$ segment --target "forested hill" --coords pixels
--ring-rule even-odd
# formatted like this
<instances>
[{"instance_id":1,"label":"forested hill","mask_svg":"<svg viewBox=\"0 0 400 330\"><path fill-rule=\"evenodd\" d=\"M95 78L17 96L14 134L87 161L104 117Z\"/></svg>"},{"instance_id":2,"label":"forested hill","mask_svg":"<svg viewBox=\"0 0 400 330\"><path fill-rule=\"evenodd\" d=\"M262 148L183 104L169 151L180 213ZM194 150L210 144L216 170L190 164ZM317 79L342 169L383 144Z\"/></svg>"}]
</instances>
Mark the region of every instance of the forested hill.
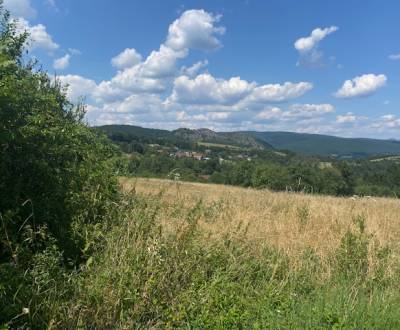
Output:
<instances>
[{"instance_id":1,"label":"forested hill","mask_svg":"<svg viewBox=\"0 0 400 330\"><path fill-rule=\"evenodd\" d=\"M267 149L272 149L272 147L265 141L245 132L217 132L207 129L194 129L182 128L171 131L156 129L145 128L137 126L123 125L107 125L98 127L96 128L104 131L113 141L123 141L128 142L134 140L146 143L157 143L164 144L167 142L175 144L178 143L200 143L212 145L239 147L244 148Z\"/></svg>"},{"instance_id":2,"label":"forested hill","mask_svg":"<svg viewBox=\"0 0 400 330\"><path fill-rule=\"evenodd\" d=\"M257 132L253 131L233 132L217 132L207 129L194 129L182 128L172 131L157 129L145 128L137 126L123 125L108 125L95 128L102 130L112 139L118 141L126 141L137 140L147 143L158 143L167 141L185 143L206 143L247 148L266 149L274 148L284 150L289 150L304 155L331 156L341 158L347 157L351 158L370 157L376 155L400 155L400 141L390 140L384 140L361 138L346 138L324 135L287 132Z\"/></svg>"},{"instance_id":3,"label":"forested hill","mask_svg":"<svg viewBox=\"0 0 400 330\"><path fill-rule=\"evenodd\" d=\"M363 138L346 138L324 135L287 132L247 132L259 139L267 142L277 149L284 149L307 155L332 156L348 156L353 158L364 157L375 155L383 155L400 154L400 141L390 140L383 140Z\"/></svg>"}]
</instances>

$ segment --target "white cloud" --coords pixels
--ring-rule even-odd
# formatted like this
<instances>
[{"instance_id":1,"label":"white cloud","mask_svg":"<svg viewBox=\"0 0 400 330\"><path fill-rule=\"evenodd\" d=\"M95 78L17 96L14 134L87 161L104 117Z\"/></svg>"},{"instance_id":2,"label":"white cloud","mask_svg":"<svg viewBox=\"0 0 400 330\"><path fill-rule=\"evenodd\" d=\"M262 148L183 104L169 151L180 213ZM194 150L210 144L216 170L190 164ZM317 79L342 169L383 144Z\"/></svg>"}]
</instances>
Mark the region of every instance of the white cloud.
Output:
<instances>
[{"instance_id":1,"label":"white cloud","mask_svg":"<svg viewBox=\"0 0 400 330\"><path fill-rule=\"evenodd\" d=\"M112 58L111 62L112 66L116 67L118 69L123 69L134 66L135 65L142 61L142 56L133 48L126 48L126 49L116 56Z\"/></svg>"},{"instance_id":2,"label":"white cloud","mask_svg":"<svg viewBox=\"0 0 400 330\"><path fill-rule=\"evenodd\" d=\"M192 77L198 74L199 71L204 68L207 67L208 63L208 60L204 60L195 63L191 66L187 68L186 67L182 67L181 70L181 74L187 76Z\"/></svg>"},{"instance_id":3,"label":"white cloud","mask_svg":"<svg viewBox=\"0 0 400 330\"><path fill-rule=\"evenodd\" d=\"M291 117L313 117L330 113L334 111L334 107L330 104L295 104L291 106L291 111L288 112L288 116Z\"/></svg>"},{"instance_id":4,"label":"white cloud","mask_svg":"<svg viewBox=\"0 0 400 330\"><path fill-rule=\"evenodd\" d=\"M311 120L319 118L334 111L334 107L329 104L294 104L289 107L289 110L284 111L280 108L276 107L268 107L263 110L257 114L254 118L260 120L278 120L283 121L306 120Z\"/></svg>"},{"instance_id":5,"label":"white cloud","mask_svg":"<svg viewBox=\"0 0 400 330\"><path fill-rule=\"evenodd\" d=\"M109 81L104 81L99 84L99 90L98 97L105 99L107 99L109 95L118 95L116 94L124 95L127 93L160 93L165 91L167 87L167 83L165 80L157 78L147 77L142 74L142 67L138 65L131 68L126 69L117 73L118 74Z\"/></svg>"},{"instance_id":6,"label":"white cloud","mask_svg":"<svg viewBox=\"0 0 400 330\"><path fill-rule=\"evenodd\" d=\"M166 101L169 105L174 104L184 104L189 105L194 111L200 106L207 110L211 110L210 107L219 111L226 111L226 107L229 107L230 111L251 110L266 103L287 101L301 96L313 87L311 83L304 82L296 83L287 82L283 84L269 84L257 86L257 83L244 81L239 77L234 77L227 80L215 78L210 73L203 73L192 79L187 76L183 76L177 77L174 81L173 91L170 97Z\"/></svg>"},{"instance_id":7,"label":"white cloud","mask_svg":"<svg viewBox=\"0 0 400 330\"><path fill-rule=\"evenodd\" d=\"M220 18L201 10L190 10L185 12L176 20L170 26L166 42L160 45L159 49L152 51L146 59L141 61L139 57L134 54L132 50L125 51L112 60L113 64L121 69L111 80L100 83L95 93L96 100L110 101L114 101L119 98L128 96L127 93L163 93L170 87L174 77L178 72L177 65L177 61L184 58L188 55L190 49L211 50L217 48L221 43L215 36L222 33L224 29L213 26Z\"/></svg>"},{"instance_id":8,"label":"white cloud","mask_svg":"<svg viewBox=\"0 0 400 330\"><path fill-rule=\"evenodd\" d=\"M377 75L373 74L366 74L364 75L356 77L351 80L346 80L343 85L334 95L339 98L349 98L365 96L371 95L386 84L387 78L384 74Z\"/></svg>"},{"instance_id":9,"label":"white cloud","mask_svg":"<svg viewBox=\"0 0 400 330\"><path fill-rule=\"evenodd\" d=\"M165 42L143 59L138 56L133 56L136 52L125 50L112 61L114 66L119 69L113 77L98 84L94 81L83 77L72 75L61 76L60 80L65 83L69 83L68 96L75 101L81 95L89 97L88 117L91 124L119 123L141 125L149 127L173 129L179 127L197 128L202 127L223 131L256 129L261 130L286 130L318 133L347 134L351 130L351 134L358 134L364 132L369 123L359 120L366 118L350 113L344 114L336 117L330 116L334 111L334 107L327 103L320 104L302 103L289 104L285 103L302 96L313 88L313 84L309 82L291 82L259 84L234 76L230 78L217 78L203 69L209 64L207 60L197 62L188 67L179 66L179 61L187 57L192 49L213 50L221 46L221 42L216 38L223 33L223 29L214 26L220 18L201 11L188 11L192 14L183 13L171 26ZM380 125L395 127L400 121L397 117L380 118ZM314 41L313 50L317 49L318 41ZM191 14L195 21L187 20ZM378 127L375 132L385 129Z\"/></svg>"},{"instance_id":10,"label":"white cloud","mask_svg":"<svg viewBox=\"0 0 400 330\"><path fill-rule=\"evenodd\" d=\"M188 54L188 49L179 50L175 50L166 46L163 43L158 51L152 51L145 61L141 64L139 72L143 77L161 78L174 75L176 71L176 63L178 59L185 58Z\"/></svg>"},{"instance_id":11,"label":"white cloud","mask_svg":"<svg viewBox=\"0 0 400 330\"><path fill-rule=\"evenodd\" d=\"M56 78L64 85L68 85L67 91L67 95L70 100L75 102L81 97L90 97L96 88L96 83L92 80L76 75L63 75Z\"/></svg>"},{"instance_id":12,"label":"white cloud","mask_svg":"<svg viewBox=\"0 0 400 330\"><path fill-rule=\"evenodd\" d=\"M221 43L216 36L224 34L226 28L220 27L216 27L215 24L219 22L221 16L217 15L214 15L203 10L187 10L176 20L169 26L168 37L167 36L166 46L172 49L178 50L187 49L194 49L206 51L213 50L221 47Z\"/></svg>"},{"instance_id":13,"label":"white cloud","mask_svg":"<svg viewBox=\"0 0 400 330\"><path fill-rule=\"evenodd\" d=\"M351 112L346 113L348 114L342 115L338 115L336 118L336 122L339 123L352 123L356 121L357 119L357 117Z\"/></svg>"},{"instance_id":14,"label":"white cloud","mask_svg":"<svg viewBox=\"0 0 400 330\"><path fill-rule=\"evenodd\" d=\"M312 66L314 67L323 65L323 54L318 48L320 42L326 37L330 34L338 30L338 27L334 26L329 27L321 29L322 28L317 28L312 31L311 35L307 37L303 37L297 40L294 44L295 49L299 52L301 56L299 61L296 65L301 65Z\"/></svg>"},{"instance_id":15,"label":"white cloud","mask_svg":"<svg viewBox=\"0 0 400 330\"><path fill-rule=\"evenodd\" d=\"M283 111L280 108L276 107L270 107L268 108L267 108L258 113L255 117L255 119L264 120L279 119L282 115Z\"/></svg>"},{"instance_id":16,"label":"white cloud","mask_svg":"<svg viewBox=\"0 0 400 330\"><path fill-rule=\"evenodd\" d=\"M391 129L396 128L400 128L400 117L399 119L396 115L390 114L385 115L381 116L381 120L379 124L379 126L389 128Z\"/></svg>"},{"instance_id":17,"label":"white cloud","mask_svg":"<svg viewBox=\"0 0 400 330\"><path fill-rule=\"evenodd\" d=\"M69 53L72 55L80 55L83 53L78 49L72 48L68 48Z\"/></svg>"},{"instance_id":18,"label":"white cloud","mask_svg":"<svg viewBox=\"0 0 400 330\"><path fill-rule=\"evenodd\" d=\"M58 49L59 45L53 41L51 35L47 32L46 28L43 24L39 24L31 26L27 20L23 18L19 18L15 21L17 26L17 30L20 34L26 31L30 34L30 41L29 45L31 49L41 49L47 51L54 51Z\"/></svg>"},{"instance_id":19,"label":"white cloud","mask_svg":"<svg viewBox=\"0 0 400 330\"><path fill-rule=\"evenodd\" d=\"M54 60L53 63L53 68L57 70L62 70L66 69L69 65L70 63L71 55L70 54L66 54L66 55L60 58Z\"/></svg>"},{"instance_id":20,"label":"white cloud","mask_svg":"<svg viewBox=\"0 0 400 330\"><path fill-rule=\"evenodd\" d=\"M233 104L244 98L246 96L253 90L255 84L240 79L240 77L234 77L228 80L216 79L209 74L202 74L193 79L186 76L181 76L175 79L174 84L173 92L168 102L171 102L197 104Z\"/></svg>"},{"instance_id":21,"label":"white cloud","mask_svg":"<svg viewBox=\"0 0 400 330\"><path fill-rule=\"evenodd\" d=\"M44 25L40 24L32 26L31 26L29 30L30 35L33 42L33 48L36 48L51 51L55 50L59 48L59 45L53 41L52 37L47 33L46 28Z\"/></svg>"},{"instance_id":22,"label":"white cloud","mask_svg":"<svg viewBox=\"0 0 400 330\"><path fill-rule=\"evenodd\" d=\"M131 95L125 99L121 102L116 102L113 104L109 104L104 107L103 111L109 112L132 113L136 114L141 113L149 114L151 112L157 112L162 109L162 103L160 98L156 95L147 94L145 95Z\"/></svg>"},{"instance_id":23,"label":"white cloud","mask_svg":"<svg viewBox=\"0 0 400 330\"><path fill-rule=\"evenodd\" d=\"M201 122L203 125L206 121L208 125L209 124L215 122L224 122L229 119L232 115L232 113L228 112L209 112L197 114L188 114L187 112L183 111L178 111L174 114L176 115L176 120L181 122L194 123Z\"/></svg>"},{"instance_id":24,"label":"white cloud","mask_svg":"<svg viewBox=\"0 0 400 330\"><path fill-rule=\"evenodd\" d=\"M308 82L300 82L298 83L286 82L283 84L268 84L259 86L255 88L250 96L248 97L247 101L259 103L274 102L281 102L300 97L313 88L313 84Z\"/></svg>"},{"instance_id":25,"label":"white cloud","mask_svg":"<svg viewBox=\"0 0 400 330\"><path fill-rule=\"evenodd\" d=\"M12 16L15 17L21 17L27 19L31 19L36 17L37 16L37 12L31 5L30 0L4 0L3 4L5 9L9 10Z\"/></svg>"},{"instance_id":26,"label":"white cloud","mask_svg":"<svg viewBox=\"0 0 400 330\"><path fill-rule=\"evenodd\" d=\"M367 120L368 118L369 117L362 116L358 116L351 112L348 112L344 115L338 115L336 118L336 123L343 124L354 123L358 122L362 120Z\"/></svg>"},{"instance_id":27,"label":"white cloud","mask_svg":"<svg viewBox=\"0 0 400 330\"><path fill-rule=\"evenodd\" d=\"M302 53L306 53L311 51L317 47L320 41L322 41L325 37L334 32L338 30L338 27L334 26L332 26L327 28L321 29L322 28L317 28L313 30L310 36L301 38L296 41L294 45L297 50Z\"/></svg>"},{"instance_id":28,"label":"white cloud","mask_svg":"<svg viewBox=\"0 0 400 330\"><path fill-rule=\"evenodd\" d=\"M390 56L389 54L389 59L392 60L397 61L395 60L400 60L400 54L391 54Z\"/></svg>"}]
</instances>

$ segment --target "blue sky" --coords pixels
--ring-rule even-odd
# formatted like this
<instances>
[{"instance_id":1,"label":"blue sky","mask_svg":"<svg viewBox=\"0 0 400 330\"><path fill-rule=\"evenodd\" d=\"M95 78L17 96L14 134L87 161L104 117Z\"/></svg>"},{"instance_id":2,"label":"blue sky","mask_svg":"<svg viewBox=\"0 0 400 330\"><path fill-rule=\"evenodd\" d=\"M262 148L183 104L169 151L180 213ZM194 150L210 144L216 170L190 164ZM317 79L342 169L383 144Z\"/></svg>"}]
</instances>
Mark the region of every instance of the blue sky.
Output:
<instances>
[{"instance_id":1,"label":"blue sky","mask_svg":"<svg viewBox=\"0 0 400 330\"><path fill-rule=\"evenodd\" d=\"M117 1L5 0L5 6L19 22L20 28L32 32L31 55L37 57L51 76L56 74L63 83L69 84L68 95L74 101L83 95L88 105L87 119L91 125L120 123L171 129L182 127L206 127L220 131L241 130L282 130L348 136L388 138L400 139L400 40L399 1L357 0L322 1L318 0L297 1L293 0L181 1Z\"/></svg>"}]
</instances>

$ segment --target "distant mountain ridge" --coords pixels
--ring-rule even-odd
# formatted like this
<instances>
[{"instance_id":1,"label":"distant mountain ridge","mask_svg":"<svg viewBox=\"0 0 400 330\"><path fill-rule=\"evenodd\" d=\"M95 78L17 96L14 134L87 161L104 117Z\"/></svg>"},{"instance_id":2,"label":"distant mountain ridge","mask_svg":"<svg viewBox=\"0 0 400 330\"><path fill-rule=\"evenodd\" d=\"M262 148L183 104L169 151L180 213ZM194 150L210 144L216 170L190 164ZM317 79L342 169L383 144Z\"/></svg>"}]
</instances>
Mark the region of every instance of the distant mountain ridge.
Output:
<instances>
[{"instance_id":1,"label":"distant mountain ridge","mask_svg":"<svg viewBox=\"0 0 400 330\"><path fill-rule=\"evenodd\" d=\"M181 128L171 132L174 136L180 138L188 140L192 142L204 142L221 144L243 147L261 149L269 149L273 147L267 143L267 141L260 139L245 132L216 132L206 128L196 129Z\"/></svg>"},{"instance_id":2,"label":"distant mountain ridge","mask_svg":"<svg viewBox=\"0 0 400 330\"><path fill-rule=\"evenodd\" d=\"M105 132L110 137L115 139L119 137L153 141L166 139L171 140L180 140L195 143L203 142L224 145L228 145L246 148L267 149L279 149L292 151L299 154L307 155L357 158L362 157L369 157L379 155L400 155L400 141L394 140L384 140L365 138L347 138L325 135L288 132L262 132L252 131L218 132L205 128L197 129L181 128L171 131L159 129L145 128L139 126L123 125L104 125L95 128Z\"/></svg>"},{"instance_id":3,"label":"distant mountain ridge","mask_svg":"<svg viewBox=\"0 0 400 330\"><path fill-rule=\"evenodd\" d=\"M298 133L290 132L247 132L259 139L266 141L275 148L288 150L307 155L334 156L342 157L347 156L355 158L360 157L366 157L376 155L396 155L400 154L400 141L394 140L383 140L367 138L348 138L325 135L317 134Z\"/></svg>"}]
</instances>

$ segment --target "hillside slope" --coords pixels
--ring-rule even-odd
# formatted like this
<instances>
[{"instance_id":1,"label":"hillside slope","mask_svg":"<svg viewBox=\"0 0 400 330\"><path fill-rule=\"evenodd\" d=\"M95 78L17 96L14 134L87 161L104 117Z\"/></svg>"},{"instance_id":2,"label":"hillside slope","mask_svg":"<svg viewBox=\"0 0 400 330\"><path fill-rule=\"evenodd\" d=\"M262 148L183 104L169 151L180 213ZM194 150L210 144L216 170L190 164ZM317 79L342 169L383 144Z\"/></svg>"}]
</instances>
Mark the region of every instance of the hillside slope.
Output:
<instances>
[{"instance_id":1,"label":"hillside slope","mask_svg":"<svg viewBox=\"0 0 400 330\"><path fill-rule=\"evenodd\" d=\"M175 136L193 142L203 142L242 147L261 149L271 148L271 146L265 141L257 138L251 135L244 132L216 132L209 129L195 129L181 128L170 132Z\"/></svg>"},{"instance_id":2,"label":"hillside slope","mask_svg":"<svg viewBox=\"0 0 400 330\"><path fill-rule=\"evenodd\" d=\"M332 156L366 157L374 155L387 155L400 154L400 141L371 139L365 138L345 138L325 135L285 132L248 132L253 136L270 144L275 148L280 149L284 149L307 155Z\"/></svg>"},{"instance_id":3,"label":"hillside slope","mask_svg":"<svg viewBox=\"0 0 400 330\"><path fill-rule=\"evenodd\" d=\"M123 125L108 125L95 128L102 130L113 140L123 140L127 141L135 139L152 143L156 143L164 140L173 141L185 141L193 143L205 142L210 143L247 148L266 149L279 149L288 150L305 155L325 156L357 158L364 157L392 155L400 155L400 141L363 138L346 138L324 135L287 132L264 132L248 131L226 132L216 132L209 129L194 129L182 128L172 131L157 129L145 128L137 126Z\"/></svg>"},{"instance_id":4,"label":"hillside slope","mask_svg":"<svg viewBox=\"0 0 400 330\"><path fill-rule=\"evenodd\" d=\"M265 141L251 135L245 132L216 132L209 129L196 129L182 128L171 131L157 129L145 128L137 126L123 125L106 125L95 128L105 132L111 139L119 141L127 141L135 139L155 143L161 140L174 141L184 141L193 143L197 143L201 142L246 148L265 149L271 149L272 147Z\"/></svg>"}]
</instances>

